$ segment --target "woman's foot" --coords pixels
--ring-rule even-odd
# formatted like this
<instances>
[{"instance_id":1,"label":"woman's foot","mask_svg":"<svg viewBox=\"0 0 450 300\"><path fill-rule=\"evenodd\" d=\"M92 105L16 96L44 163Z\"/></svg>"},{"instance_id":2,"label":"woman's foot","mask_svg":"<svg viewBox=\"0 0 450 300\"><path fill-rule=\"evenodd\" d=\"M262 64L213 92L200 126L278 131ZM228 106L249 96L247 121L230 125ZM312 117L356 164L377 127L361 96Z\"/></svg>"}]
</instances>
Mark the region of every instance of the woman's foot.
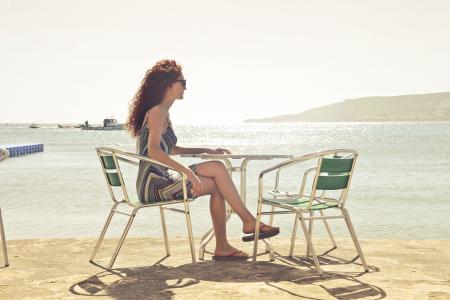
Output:
<instances>
[{"instance_id":1,"label":"woman's foot","mask_svg":"<svg viewBox=\"0 0 450 300\"><path fill-rule=\"evenodd\" d=\"M243 228L243 233L246 234L253 234L255 231L256 220L253 221L248 223L244 223ZM260 221L259 231L260 233L277 229L280 230L278 229L280 228L267 225L261 222Z\"/></svg>"},{"instance_id":2,"label":"woman's foot","mask_svg":"<svg viewBox=\"0 0 450 300\"><path fill-rule=\"evenodd\" d=\"M241 251L236 251L226 255L220 255L222 256L216 255L212 256L212 259L217 261L218 260L223 260L221 261L230 260L246 260L250 257L247 254Z\"/></svg>"},{"instance_id":3,"label":"woman's foot","mask_svg":"<svg viewBox=\"0 0 450 300\"><path fill-rule=\"evenodd\" d=\"M279 234L280 230L279 231L279 227L273 227L265 224L261 222L259 228L259 232L258 239L263 239L272 237ZM252 228L248 227L248 223L244 224L243 231L246 234L251 234L241 238L245 242L247 242L254 241L255 237L255 228L256 222L253 222Z\"/></svg>"},{"instance_id":4,"label":"woman's foot","mask_svg":"<svg viewBox=\"0 0 450 300\"><path fill-rule=\"evenodd\" d=\"M248 254L235 248L230 245L228 245L224 247L220 247L220 248L216 246L216 248L214 252L213 260L244 260L249 258Z\"/></svg>"}]
</instances>

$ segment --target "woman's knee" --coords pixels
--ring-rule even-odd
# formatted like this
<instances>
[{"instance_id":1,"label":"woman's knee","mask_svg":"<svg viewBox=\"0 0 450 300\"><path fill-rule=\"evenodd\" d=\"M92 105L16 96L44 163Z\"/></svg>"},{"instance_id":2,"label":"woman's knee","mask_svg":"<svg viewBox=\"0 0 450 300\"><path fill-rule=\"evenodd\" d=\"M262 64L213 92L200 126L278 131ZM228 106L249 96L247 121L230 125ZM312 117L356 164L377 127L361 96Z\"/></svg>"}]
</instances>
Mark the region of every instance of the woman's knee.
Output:
<instances>
[{"instance_id":1,"label":"woman's knee","mask_svg":"<svg viewBox=\"0 0 450 300\"><path fill-rule=\"evenodd\" d=\"M220 161L211 161L208 163L211 163L211 167L214 168L215 171L219 173L224 173L228 174L228 171L224 163Z\"/></svg>"},{"instance_id":2,"label":"woman's knee","mask_svg":"<svg viewBox=\"0 0 450 300\"><path fill-rule=\"evenodd\" d=\"M218 174L223 173L228 173L227 169L224 163L220 161L206 161L208 162L203 162L196 165L195 171L197 175L209 177L214 177Z\"/></svg>"}]
</instances>

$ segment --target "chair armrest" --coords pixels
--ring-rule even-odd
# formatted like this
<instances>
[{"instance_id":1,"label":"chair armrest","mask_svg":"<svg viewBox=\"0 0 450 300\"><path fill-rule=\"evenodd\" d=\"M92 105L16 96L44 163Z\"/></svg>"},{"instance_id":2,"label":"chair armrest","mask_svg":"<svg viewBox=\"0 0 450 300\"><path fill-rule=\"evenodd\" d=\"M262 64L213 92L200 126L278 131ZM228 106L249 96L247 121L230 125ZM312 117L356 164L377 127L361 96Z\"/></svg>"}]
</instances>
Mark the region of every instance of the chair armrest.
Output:
<instances>
[{"instance_id":1,"label":"chair armrest","mask_svg":"<svg viewBox=\"0 0 450 300\"><path fill-rule=\"evenodd\" d=\"M308 154L287 160L283 162L266 169L260 172L259 177L259 192L260 200L263 196L263 177L267 174L276 170L277 170L277 180L279 180L279 175L281 170L288 167L295 165L299 163L318 158L323 155L325 155L334 152L331 150L324 150L326 151L321 151ZM304 182L306 182L306 178L307 174L317 168L311 168L306 171L304 176L300 195L304 190Z\"/></svg>"},{"instance_id":2,"label":"chair armrest","mask_svg":"<svg viewBox=\"0 0 450 300\"><path fill-rule=\"evenodd\" d=\"M317 158L321 156L333 154L341 152L352 152L356 154L358 153L354 150L348 149L334 149L332 150L328 150L320 151L308 154L290 159L278 164L264 170L260 172L259 177L260 178L261 178L266 174L278 169L284 168L292 165L312 159Z\"/></svg>"},{"instance_id":3,"label":"chair armrest","mask_svg":"<svg viewBox=\"0 0 450 300\"><path fill-rule=\"evenodd\" d=\"M272 196L276 197L280 197L284 195L288 195L289 193L285 193L278 191L278 186L279 178L281 170L287 167L300 163L330 155L336 155L339 153L352 153L352 155L356 157L359 153L357 151L350 149L331 149L329 150L319 151L290 159L266 169L260 172L258 180L258 203L261 203L264 196L264 176L276 170L277 174L274 192L273 191ZM300 197L304 194L305 190L306 181L309 173L316 171L319 166L317 163L317 167L310 168L305 171L303 176L302 183L298 196ZM325 192L324 190L319 198L325 199ZM315 182L313 188L315 193ZM311 200L308 207L309 208L311 204ZM292 196L295 194L290 194ZM316 162L319 163L320 161Z\"/></svg>"},{"instance_id":4,"label":"chair armrest","mask_svg":"<svg viewBox=\"0 0 450 300\"><path fill-rule=\"evenodd\" d=\"M131 164L138 165L140 161L145 161L164 167L174 171L178 173L182 176L187 178L186 173L185 175L182 171L162 163L156 160L124 150L120 149L105 147L99 147L95 149L98 151L107 154L115 154L117 159ZM128 158L132 158L136 160L138 161L136 161Z\"/></svg>"},{"instance_id":5,"label":"chair armrest","mask_svg":"<svg viewBox=\"0 0 450 300\"><path fill-rule=\"evenodd\" d=\"M322 155L323 152L326 152L324 151L320 152L319 152L308 154L294 158L287 160L283 162L261 171L259 177L263 177L264 175L273 171L279 169L285 168L311 159L317 158Z\"/></svg>"},{"instance_id":6,"label":"chair armrest","mask_svg":"<svg viewBox=\"0 0 450 300\"><path fill-rule=\"evenodd\" d=\"M0 148L0 162L8 158L9 156L9 151L6 149Z\"/></svg>"},{"instance_id":7,"label":"chair armrest","mask_svg":"<svg viewBox=\"0 0 450 300\"><path fill-rule=\"evenodd\" d=\"M131 206L136 207L136 204L131 202L129 198L125 182L122 173L120 169L119 161L122 161L126 163L131 164L135 166L139 166L140 162L144 161L164 167L173 171L181 175L183 192L183 199L185 202L189 200L187 196L188 192L187 187L187 176L182 171L164 164L160 162L147 157L136 154L125 150L113 148L105 147L97 147L96 150L99 157L104 156L111 156L115 164L116 173L120 181L120 185L122 189L124 200ZM113 191L109 185L109 189L113 200L117 202L116 198ZM108 172L103 165L103 170L108 181Z\"/></svg>"},{"instance_id":8,"label":"chair armrest","mask_svg":"<svg viewBox=\"0 0 450 300\"><path fill-rule=\"evenodd\" d=\"M310 172L317 171L317 167L313 167L308 169L304 172L304 173L302 181L302 184L300 188L299 195L302 196L304 195L304 191L307 178Z\"/></svg>"}]
</instances>

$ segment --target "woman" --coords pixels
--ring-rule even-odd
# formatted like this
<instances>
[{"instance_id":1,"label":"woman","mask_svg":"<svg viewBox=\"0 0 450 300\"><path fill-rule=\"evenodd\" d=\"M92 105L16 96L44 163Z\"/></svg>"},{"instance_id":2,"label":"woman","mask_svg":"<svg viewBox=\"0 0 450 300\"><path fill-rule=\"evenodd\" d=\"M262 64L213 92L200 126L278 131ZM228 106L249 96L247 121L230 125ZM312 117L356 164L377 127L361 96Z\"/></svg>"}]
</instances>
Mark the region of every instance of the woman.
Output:
<instances>
[{"instance_id":1,"label":"woman","mask_svg":"<svg viewBox=\"0 0 450 300\"><path fill-rule=\"evenodd\" d=\"M173 159L170 155L207 153L212 154L217 154L231 153L226 149L189 148L177 146L177 138L171 125L169 110L176 99L182 99L186 86L186 81L182 73L181 66L172 60L161 60L147 72L137 93L130 105L130 112L127 124L129 130L133 136L138 138L138 151L140 155L147 156L173 168L182 171L187 177L187 187L191 198L210 194L210 208L216 240L216 246L213 258L217 260L247 259L248 255L230 245L227 240L226 229L226 201L242 220L244 234L254 234L256 220L247 209L241 199L231 178L222 162L218 161L207 161L187 167ZM181 178L176 178L169 173L168 169L151 163L141 163L138 176L137 187L139 198L144 203L177 199L182 199L183 194ZM279 228L266 225L261 222L259 239L270 237L279 233ZM254 235L246 236L246 240L254 240Z\"/></svg>"}]
</instances>

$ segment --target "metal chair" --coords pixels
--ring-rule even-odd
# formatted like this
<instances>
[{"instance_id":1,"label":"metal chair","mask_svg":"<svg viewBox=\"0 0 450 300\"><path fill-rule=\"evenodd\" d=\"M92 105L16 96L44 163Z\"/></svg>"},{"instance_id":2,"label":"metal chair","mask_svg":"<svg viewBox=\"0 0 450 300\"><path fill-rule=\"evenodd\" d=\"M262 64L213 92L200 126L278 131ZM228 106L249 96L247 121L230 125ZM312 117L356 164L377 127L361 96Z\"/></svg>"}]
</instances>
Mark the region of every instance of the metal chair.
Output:
<instances>
[{"instance_id":1,"label":"metal chair","mask_svg":"<svg viewBox=\"0 0 450 300\"><path fill-rule=\"evenodd\" d=\"M7 252L7 248L5 235L4 230L2 215L1 210L1 206L0 209L0 237L2 245L3 254L4 260L4 266L8 268L9 264ZM4 149L0 148L0 162L8 158L9 156L9 151L6 149Z\"/></svg>"},{"instance_id":2,"label":"metal chair","mask_svg":"<svg viewBox=\"0 0 450 300\"><path fill-rule=\"evenodd\" d=\"M311 254L318 272L322 273L312 241L313 220L323 220L325 227L335 249L337 247L329 226L326 220L343 218L345 221L365 271L368 271L368 267L351 221L350 216L345 206L349 188L358 152L354 150L344 149L333 149L309 154L292 159L276 165L261 172L259 176L259 191L258 196L257 219L255 230L255 236L259 235L259 225L262 215L270 215L270 224L272 224L274 214L295 214L295 220L293 228L289 256L293 257L297 228L299 220L307 243L306 258ZM301 167L307 165L304 169L299 192L292 193L279 191L280 171L292 166ZM274 189L268 195L264 195L264 176L276 170ZM254 239L253 260L255 262L258 243L258 239ZM261 212L263 204L271 206L271 211ZM324 214L334 210L338 214L326 214ZM315 212L320 212L320 216L314 216ZM310 221L307 227L306 220ZM283 209L275 211L275 208Z\"/></svg>"},{"instance_id":3,"label":"metal chair","mask_svg":"<svg viewBox=\"0 0 450 300\"><path fill-rule=\"evenodd\" d=\"M115 261L128 232L137 213L140 209L150 207L158 207L160 211L163 232L167 257L170 254L164 210L168 210L184 214L186 219L193 266L196 264L196 260L190 215L189 210L189 202L193 200L187 197L186 181L187 177L181 172L154 160L129 152L111 148L101 147L96 149L111 197L114 203L89 261L92 263L103 239L113 216L115 213L129 216L128 221L116 247L109 263L106 269L111 269ZM128 165L126 166L135 165L137 175L137 167L141 161L149 162L166 167L181 175L183 186L183 199L179 200L173 200L148 204L143 204L135 197L130 197L126 185L121 167L122 162ZM127 207L132 209L131 213L118 210L118 205ZM179 209L171 207L166 207L175 204L184 204L184 209Z\"/></svg>"}]
</instances>

